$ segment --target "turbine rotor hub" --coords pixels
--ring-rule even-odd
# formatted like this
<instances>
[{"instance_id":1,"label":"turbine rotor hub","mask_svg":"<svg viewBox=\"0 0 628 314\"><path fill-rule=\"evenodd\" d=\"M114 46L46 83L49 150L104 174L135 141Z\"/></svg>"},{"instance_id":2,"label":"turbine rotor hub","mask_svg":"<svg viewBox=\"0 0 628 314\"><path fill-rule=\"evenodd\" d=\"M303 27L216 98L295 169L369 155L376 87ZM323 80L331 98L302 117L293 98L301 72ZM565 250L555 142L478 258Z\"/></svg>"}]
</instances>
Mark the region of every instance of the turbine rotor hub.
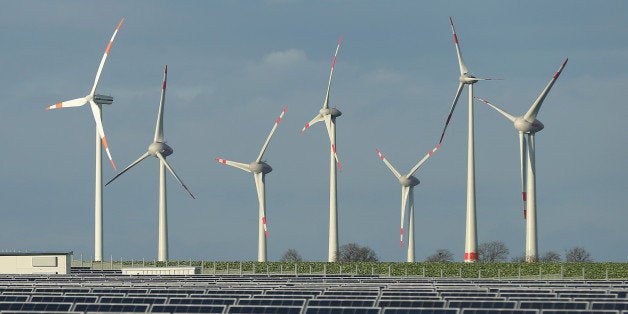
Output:
<instances>
[{"instance_id":1,"label":"turbine rotor hub","mask_svg":"<svg viewBox=\"0 0 628 314\"><path fill-rule=\"evenodd\" d=\"M514 126L518 131L526 133L535 133L542 130L544 126L540 121L535 119L532 123L526 120L522 117L518 117L514 122Z\"/></svg>"},{"instance_id":2,"label":"turbine rotor hub","mask_svg":"<svg viewBox=\"0 0 628 314\"><path fill-rule=\"evenodd\" d=\"M471 74L465 73L459 77L459 81L464 84L473 84L477 82L479 80Z\"/></svg>"},{"instance_id":3,"label":"turbine rotor hub","mask_svg":"<svg viewBox=\"0 0 628 314\"><path fill-rule=\"evenodd\" d=\"M149 145L149 151L154 157L158 153L165 157L170 155L173 153L173 149L170 146L163 142L153 142L153 143Z\"/></svg>"},{"instance_id":4,"label":"turbine rotor hub","mask_svg":"<svg viewBox=\"0 0 628 314\"><path fill-rule=\"evenodd\" d=\"M403 176L399 178L399 180L400 184L405 187L410 187L418 185L420 182L416 177L412 176Z\"/></svg>"},{"instance_id":5,"label":"turbine rotor hub","mask_svg":"<svg viewBox=\"0 0 628 314\"><path fill-rule=\"evenodd\" d=\"M322 116L329 115L333 118L337 117L343 114L337 109L335 108L324 108L319 111L319 112Z\"/></svg>"},{"instance_id":6,"label":"turbine rotor hub","mask_svg":"<svg viewBox=\"0 0 628 314\"><path fill-rule=\"evenodd\" d=\"M266 174L271 172L272 171L272 167L266 163L262 161L260 162L253 162L249 164L249 169L254 173L261 173Z\"/></svg>"}]
</instances>

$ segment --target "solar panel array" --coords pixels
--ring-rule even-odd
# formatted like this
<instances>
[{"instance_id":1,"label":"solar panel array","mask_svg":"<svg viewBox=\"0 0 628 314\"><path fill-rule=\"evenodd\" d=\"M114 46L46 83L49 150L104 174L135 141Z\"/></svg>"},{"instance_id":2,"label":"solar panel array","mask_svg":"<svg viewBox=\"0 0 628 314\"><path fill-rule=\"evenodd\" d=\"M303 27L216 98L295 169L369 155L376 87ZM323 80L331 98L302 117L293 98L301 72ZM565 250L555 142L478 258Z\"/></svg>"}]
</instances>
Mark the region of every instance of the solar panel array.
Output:
<instances>
[{"instance_id":1,"label":"solar panel array","mask_svg":"<svg viewBox=\"0 0 628 314\"><path fill-rule=\"evenodd\" d=\"M118 272L83 271L67 275L0 275L0 313L80 313L103 312L180 313L364 313L371 314L416 313L586 313L605 313L628 314L628 281L616 280L547 280L432 278L414 277L344 276L228 275L123 275Z\"/></svg>"}]
</instances>

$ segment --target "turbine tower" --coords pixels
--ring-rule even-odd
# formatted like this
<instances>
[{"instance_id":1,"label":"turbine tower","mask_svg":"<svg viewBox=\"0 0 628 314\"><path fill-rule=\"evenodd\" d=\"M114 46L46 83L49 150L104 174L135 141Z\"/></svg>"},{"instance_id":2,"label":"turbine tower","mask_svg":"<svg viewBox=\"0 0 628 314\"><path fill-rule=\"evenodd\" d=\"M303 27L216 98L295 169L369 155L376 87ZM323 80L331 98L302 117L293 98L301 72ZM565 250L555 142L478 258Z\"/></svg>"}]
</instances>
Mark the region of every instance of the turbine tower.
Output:
<instances>
[{"instance_id":1,"label":"turbine tower","mask_svg":"<svg viewBox=\"0 0 628 314\"><path fill-rule=\"evenodd\" d=\"M468 85L468 96L469 100L468 113L468 137L467 192L466 226L464 262L473 262L477 261L477 234L475 190L475 170L474 153L473 98L473 84L482 80L494 80L490 78L478 78L470 74L463 60L456 32L454 26L452 18L450 16L450 23L454 42L457 54L460 72L458 88L445 123L439 142L442 143L446 130L458 100L465 85Z\"/></svg>"},{"instance_id":2,"label":"turbine tower","mask_svg":"<svg viewBox=\"0 0 628 314\"><path fill-rule=\"evenodd\" d=\"M47 110L62 108L82 106L89 102L96 125L96 141L95 148L96 152L95 181L95 226L94 231L95 235L94 256L94 261L102 261L103 251L103 233L102 220L103 216L102 185L102 146L104 146L110 162L114 169L117 170L116 166L112 158L102 123L102 104L111 105L114 99L110 96L95 94L103 68L117 33L124 22L124 17L117 26L105 50L96 73L95 80L89 93L83 97L61 102L45 108Z\"/></svg>"},{"instance_id":3,"label":"turbine tower","mask_svg":"<svg viewBox=\"0 0 628 314\"><path fill-rule=\"evenodd\" d=\"M413 174L424 164L431 155L441 147L439 143L435 148L430 151L411 169L409 173L405 175L401 175L392 165L381 152L379 149L375 149L378 155L399 181L402 187L401 206L401 216L400 239L400 247L403 247L404 228L405 216L406 211L409 207L408 240L407 262L415 262L414 225L414 187L420 183L418 179Z\"/></svg>"},{"instance_id":4,"label":"turbine tower","mask_svg":"<svg viewBox=\"0 0 628 314\"><path fill-rule=\"evenodd\" d=\"M526 262L538 262L537 235L536 200L535 159L535 134L543 129L544 125L536 118L542 104L550 90L566 65L568 59L566 59L530 108L523 116L516 117L504 111L486 100L477 97L475 98L490 106L512 122L519 135L520 161L522 193L524 220L526 220ZM526 142L526 134L527 136L527 145Z\"/></svg>"},{"instance_id":5,"label":"turbine tower","mask_svg":"<svg viewBox=\"0 0 628 314\"><path fill-rule=\"evenodd\" d=\"M167 65L164 70L164 75L159 108L155 131L154 140L149 146L147 151L136 160L119 173L104 185L107 185L149 156L155 157L159 159L159 221L158 233L159 235L158 244L158 261L168 261L168 256L167 214L166 183L166 167L175 178L189 194L193 199L195 197L177 175L172 168L166 161L166 157L173 153L173 149L166 143L163 132L163 115L165 98L167 75Z\"/></svg>"},{"instance_id":6,"label":"turbine tower","mask_svg":"<svg viewBox=\"0 0 628 314\"><path fill-rule=\"evenodd\" d=\"M329 77L327 89L323 105L318 114L308 123L302 128L301 133L317 122L324 121L327 129L331 145L330 152L330 209L329 216L330 220L329 233L328 262L336 262L338 259L338 237L337 214L337 170L342 170L336 151L336 118L342 114L338 109L329 107L330 90L333 74L338 52L344 36L341 35L338 41L336 49L333 58Z\"/></svg>"},{"instance_id":7,"label":"turbine tower","mask_svg":"<svg viewBox=\"0 0 628 314\"><path fill-rule=\"evenodd\" d=\"M255 161L247 164L231 161L220 158L215 159L217 162L238 168L253 174L255 182L259 205L258 211L259 215L259 220L258 253L258 262L266 262L267 258L266 249L267 249L266 238L268 237L266 213L265 190L265 175L271 172L272 168L266 162L262 161L263 156L272 137L277 127L282 120L285 113L288 107L286 105L276 120L274 125L264 143L260 152Z\"/></svg>"}]
</instances>

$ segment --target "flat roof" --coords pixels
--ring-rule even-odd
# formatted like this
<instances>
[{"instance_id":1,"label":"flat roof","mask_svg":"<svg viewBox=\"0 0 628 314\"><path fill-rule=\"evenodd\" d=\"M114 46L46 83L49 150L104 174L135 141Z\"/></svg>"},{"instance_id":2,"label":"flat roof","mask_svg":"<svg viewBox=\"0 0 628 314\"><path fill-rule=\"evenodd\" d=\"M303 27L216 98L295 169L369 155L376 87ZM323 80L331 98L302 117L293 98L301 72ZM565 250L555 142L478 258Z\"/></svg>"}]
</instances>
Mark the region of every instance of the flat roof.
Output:
<instances>
[{"instance_id":1,"label":"flat roof","mask_svg":"<svg viewBox=\"0 0 628 314\"><path fill-rule=\"evenodd\" d=\"M0 256L42 256L42 255L46 256L53 255L73 255L73 254L72 250L68 252L0 252Z\"/></svg>"}]
</instances>

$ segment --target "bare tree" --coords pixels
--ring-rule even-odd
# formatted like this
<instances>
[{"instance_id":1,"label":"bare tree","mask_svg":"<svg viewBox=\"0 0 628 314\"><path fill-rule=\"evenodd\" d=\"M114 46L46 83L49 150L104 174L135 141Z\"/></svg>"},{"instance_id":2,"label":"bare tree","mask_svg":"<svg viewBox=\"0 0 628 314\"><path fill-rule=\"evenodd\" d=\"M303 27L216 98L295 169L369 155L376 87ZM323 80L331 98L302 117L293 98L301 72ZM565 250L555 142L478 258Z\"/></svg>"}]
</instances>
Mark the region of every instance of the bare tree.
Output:
<instances>
[{"instance_id":1,"label":"bare tree","mask_svg":"<svg viewBox=\"0 0 628 314\"><path fill-rule=\"evenodd\" d=\"M525 255L518 255L520 256L516 256L511 259L511 262L516 263L522 263L526 262L526 260Z\"/></svg>"},{"instance_id":2,"label":"bare tree","mask_svg":"<svg viewBox=\"0 0 628 314\"><path fill-rule=\"evenodd\" d=\"M453 262L454 260L454 256L452 252L447 249L439 249L432 255L427 257L425 261L428 262Z\"/></svg>"},{"instance_id":3,"label":"bare tree","mask_svg":"<svg viewBox=\"0 0 628 314\"><path fill-rule=\"evenodd\" d=\"M478 257L479 261L484 262L501 262L506 261L509 254L509 250L505 244L501 241L493 241L489 242L481 243L478 247Z\"/></svg>"},{"instance_id":4,"label":"bare tree","mask_svg":"<svg viewBox=\"0 0 628 314\"><path fill-rule=\"evenodd\" d=\"M591 256L590 253L583 248L581 247L574 247L566 251L565 258L567 262L592 262Z\"/></svg>"},{"instance_id":5,"label":"bare tree","mask_svg":"<svg viewBox=\"0 0 628 314\"><path fill-rule=\"evenodd\" d=\"M282 262L300 262L302 261L302 257L300 255L296 250L291 248L292 249L288 249L283 255L280 260Z\"/></svg>"},{"instance_id":6,"label":"bare tree","mask_svg":"<svg viewBox=\"0 0 628 314\"><path fill-rule=\"evenodd\" d=\"M560 254L554 251L549 251L539 258L539 262L560 262L561 260Z\"/></svg>"},{"instance_id":7,"label":"bare tree","mask_svg":"<svg viewBox=\"0 0 628 314\"><path fill-rule=\"evenodd\" d=\"M339 250L339 261L344 262L374 262L378 261L377 254L369 247L363 247L355 243L350 243L341 246Z\"/></svg>"}]
</instances>

